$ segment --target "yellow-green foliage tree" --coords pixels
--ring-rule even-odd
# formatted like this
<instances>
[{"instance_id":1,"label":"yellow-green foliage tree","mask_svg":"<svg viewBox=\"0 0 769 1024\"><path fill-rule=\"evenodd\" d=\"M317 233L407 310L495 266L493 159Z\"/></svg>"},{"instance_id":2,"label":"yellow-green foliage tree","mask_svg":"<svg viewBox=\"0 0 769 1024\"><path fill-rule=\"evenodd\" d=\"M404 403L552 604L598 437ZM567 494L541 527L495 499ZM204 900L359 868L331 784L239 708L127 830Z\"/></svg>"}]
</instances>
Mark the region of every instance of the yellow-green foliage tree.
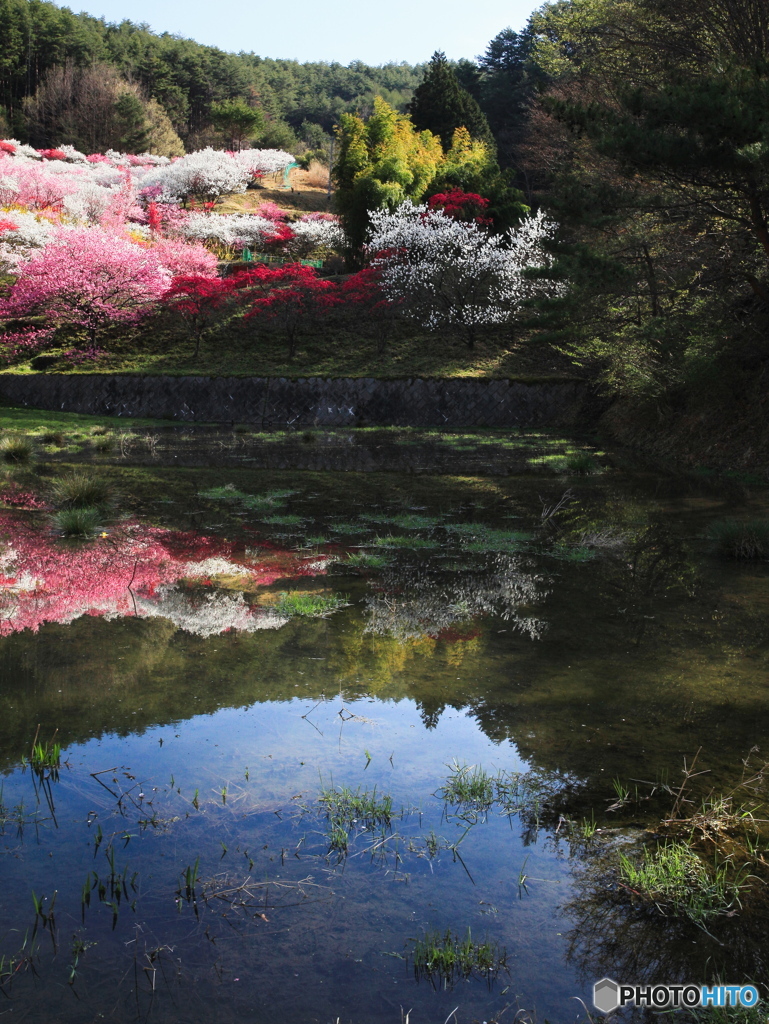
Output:
<instances>
[{"instance_id":1,"label":"yellow-green foliage tree","mask_svg":"<svg viewBox=\"0 0 769 1024\"><path fill-rule=\"evenodd\" d=\"M354 262L365 239L369 210L385 208L393 209L406 199L418 203L425 195L444 159L440 138L428 131L417 131L408 116L399 114L378 96L374 102L374 114L365 122L357 115L343 114L338 130L339 152L334 168L337 208L342 217L350 246L350 258Z\"/></svg>"}]
</instances>

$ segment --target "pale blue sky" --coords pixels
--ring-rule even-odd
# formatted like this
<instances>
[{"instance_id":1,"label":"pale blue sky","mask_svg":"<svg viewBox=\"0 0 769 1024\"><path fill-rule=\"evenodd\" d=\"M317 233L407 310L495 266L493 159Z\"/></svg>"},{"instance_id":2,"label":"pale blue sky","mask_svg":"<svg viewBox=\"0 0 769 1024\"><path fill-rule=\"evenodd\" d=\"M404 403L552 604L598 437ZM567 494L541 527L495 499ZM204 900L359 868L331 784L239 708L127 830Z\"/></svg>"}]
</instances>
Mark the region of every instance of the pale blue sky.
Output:
<instances>
[{"instance_id":1,"label":"pale blue sky","mask_svg":"<svg viewBox=\"0 0 769 1024\"><path fill-rule=\"evenodd\" d=\"M377 4L340 0L227 0L88 0L70 0L62 5L116 22L127 18L135 22L147 22L153 31L174 33L230 51L253 51L265 57L348 62L358 59L374 64L396 61L419 62L427 60L436 49L443 49L450 59L472 58L483 52L489 40L507 26L519 30L537 4L536 0L480 0L474 3L463 0L386 0Z\"/></svg>"}]
</instances>

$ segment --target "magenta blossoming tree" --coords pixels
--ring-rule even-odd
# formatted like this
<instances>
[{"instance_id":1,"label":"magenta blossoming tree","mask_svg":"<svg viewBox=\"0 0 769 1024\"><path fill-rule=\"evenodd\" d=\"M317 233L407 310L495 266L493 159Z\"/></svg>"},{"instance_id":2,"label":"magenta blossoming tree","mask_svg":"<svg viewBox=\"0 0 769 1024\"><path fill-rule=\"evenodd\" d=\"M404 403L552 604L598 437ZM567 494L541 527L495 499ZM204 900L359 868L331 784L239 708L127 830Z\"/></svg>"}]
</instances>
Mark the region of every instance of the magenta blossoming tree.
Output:
<instances>
[{"instance_id":1,"label":"magenta blossoming tree","mask_svg":"<svg viewBox=\"0 0 769 1024\"><path fill-rule=\"evenodd\" d=\"M0 303L0 316L10 319L44 314L56 326L71 325L87 330L89 344L93 345L99 331L115 323L134 324L151 311L170 283L171 276L152 251L96 228L79 228L60 231L54 240L22 267L7 299Z\"/></svg>"}]
</instances>

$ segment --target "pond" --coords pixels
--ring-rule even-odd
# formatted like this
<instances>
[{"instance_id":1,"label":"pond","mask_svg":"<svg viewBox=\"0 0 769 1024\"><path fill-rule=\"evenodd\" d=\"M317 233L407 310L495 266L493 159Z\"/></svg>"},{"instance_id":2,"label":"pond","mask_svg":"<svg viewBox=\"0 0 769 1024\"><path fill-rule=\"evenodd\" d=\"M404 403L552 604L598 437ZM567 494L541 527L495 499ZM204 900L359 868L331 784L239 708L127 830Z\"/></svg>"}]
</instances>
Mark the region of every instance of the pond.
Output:
<instances>
[{"instance_id":1,"label":"pond","mask_svg":"<svg viewBox=\"0 0 769 1024\"><path fill-rule=\"evenodd\" d=\"M0 1011L26 1021L399 1022L544 1021L585 1021L596 980L687 982L769 983L766 909L759 899L699 925L631 899L616 868L623 851L632 856L672 813L682 782L691 808L712 793L760 803L769 729L768 563L720 558L707 536L713 521L765 514L767 494L759 487L594 464L595 474L425 475L258 469L222 464L210 453L202 466L137 465L115 459L95 469L111 495L91 540L65 539L52 526L52 486L69 468L51 464L7 470L0 513L0 732L1 790ZM441 969L436 951L447 935L473 953ZM754 858L763 858L768 838L757 822Z\"/></svg>"}]
</instances>

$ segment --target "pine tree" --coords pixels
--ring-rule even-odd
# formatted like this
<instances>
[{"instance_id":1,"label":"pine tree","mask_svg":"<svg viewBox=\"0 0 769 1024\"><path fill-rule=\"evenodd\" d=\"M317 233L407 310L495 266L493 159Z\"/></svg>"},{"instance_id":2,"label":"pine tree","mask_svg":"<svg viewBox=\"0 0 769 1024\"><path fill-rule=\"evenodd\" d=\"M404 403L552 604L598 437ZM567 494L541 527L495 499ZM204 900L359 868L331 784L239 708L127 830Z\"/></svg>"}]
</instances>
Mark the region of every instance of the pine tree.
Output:
<instances>
[{"instance_id":1,"label":"pine tree","mask_svg":"<svg viewBox=\"0 0 769 1024\"><path fill-rule=\"evenodd\" d=\"M487 121L477 102L460 84L444 53L436 50L431 59L424 80L416 90L408 110L417 129L430 131L439 136L445 151L451 146L454 132L459 127L466 127L473 138L484 142L493 152L494 140Z\"/></svg>"}]
</instances>

